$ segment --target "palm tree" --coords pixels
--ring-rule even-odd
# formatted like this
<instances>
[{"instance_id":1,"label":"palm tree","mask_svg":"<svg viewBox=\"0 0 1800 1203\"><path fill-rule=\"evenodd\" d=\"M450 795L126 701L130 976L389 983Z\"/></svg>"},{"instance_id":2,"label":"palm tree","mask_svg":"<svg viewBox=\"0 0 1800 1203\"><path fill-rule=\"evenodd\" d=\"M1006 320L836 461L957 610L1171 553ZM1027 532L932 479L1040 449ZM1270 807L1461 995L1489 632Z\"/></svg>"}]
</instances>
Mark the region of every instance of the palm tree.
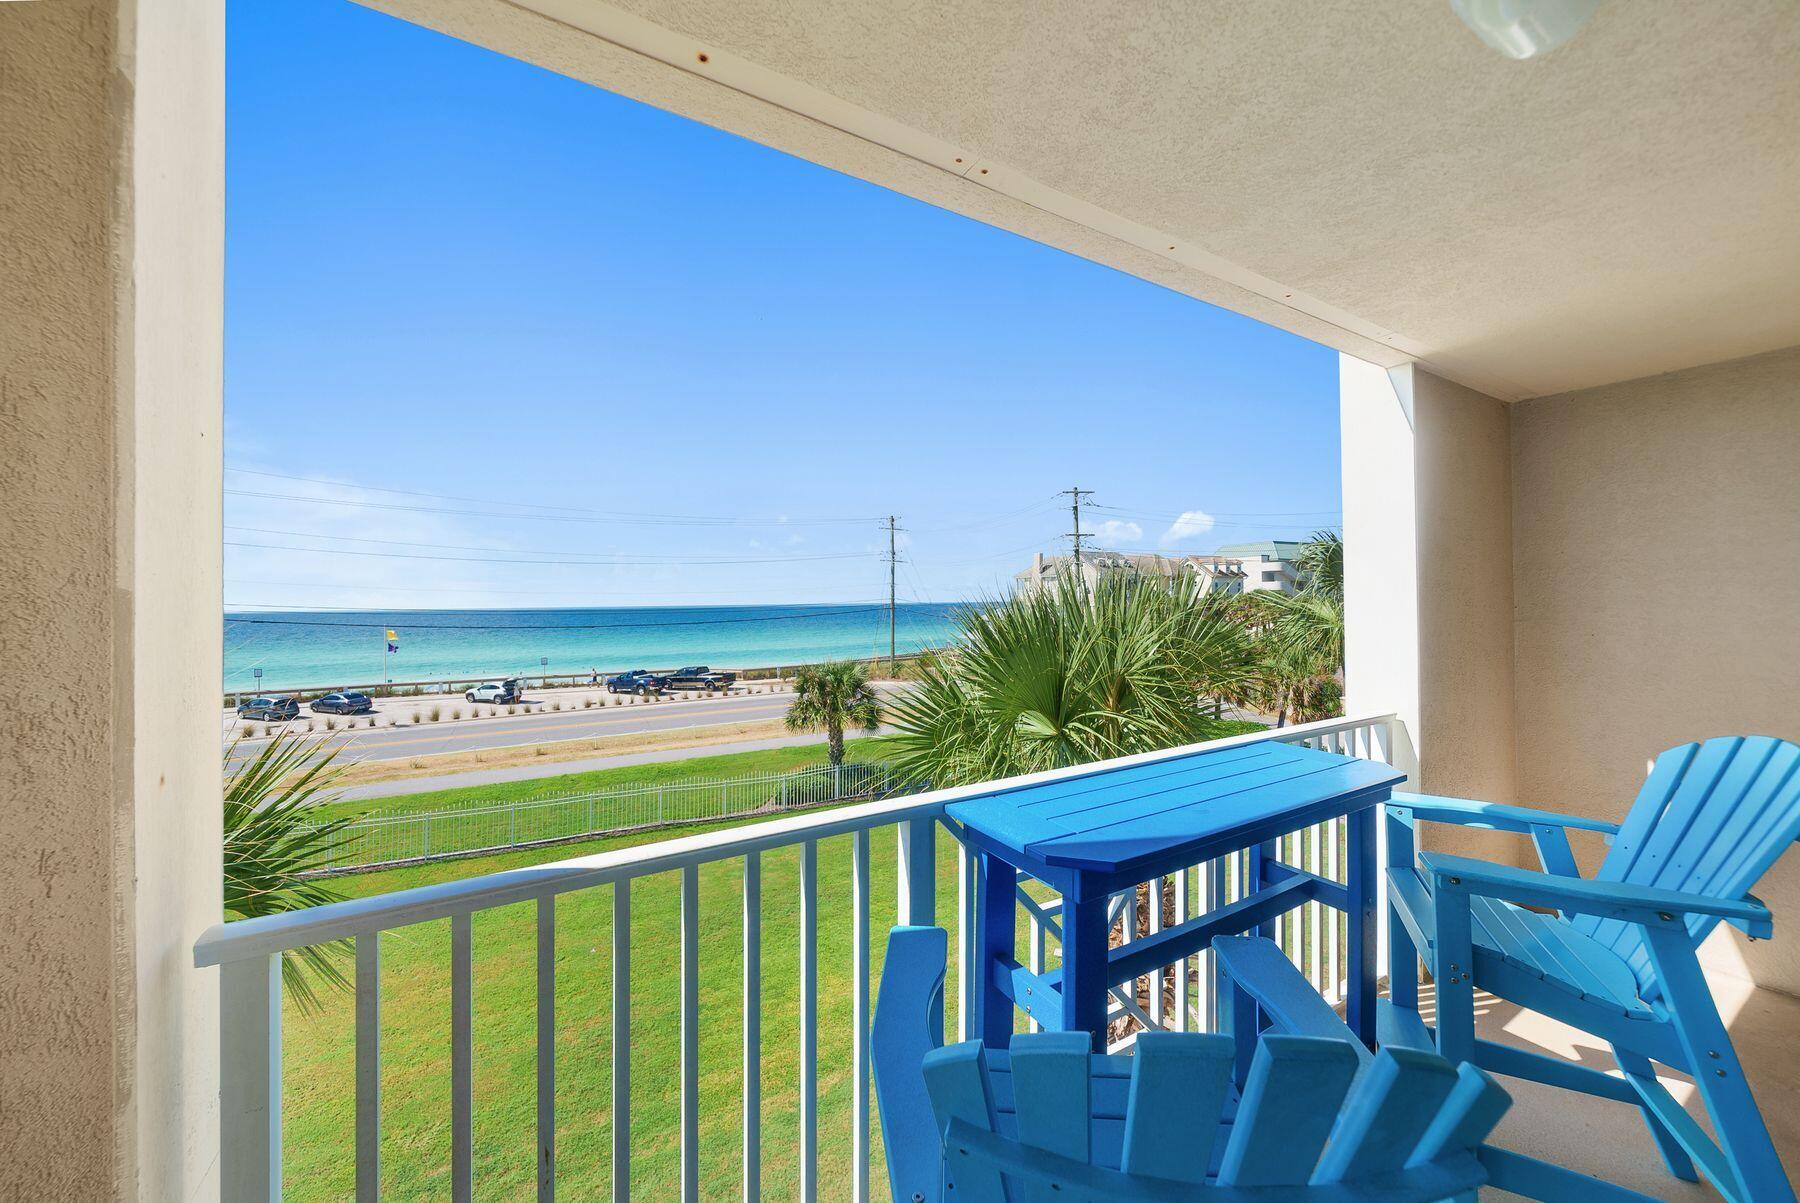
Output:
<instances>
[{"instance_id":1,"label":"palm tree","mask_svg":"<svg viewBox=\"0 0 1800 1203\"><path fill-rule=\"evenodd\" d=\"M796 671L793 700L785 716L786 727L795 731L825 729L828 741L828 762L834 768L844 761L844 730L849 726L871 732L880 726L880 699L870 684L866 665L853 661L838 661L818 665L804 666Z\"/></svg>"},{"instance_id":2,"label":"palm tree","mask_svg":"<svg viewBox=\"0 0 1800 1203\"><path fill-rule=\"evenodd\" d=\"M1303 577L1303 586L1306 591L1342 599L1344 595L1344 547L1341 532L1325 529L1315 532L1297 555L1296 563Z\"/></svg>"},{"instance_id":3,"label":"palm tree","mask_svg":"<svg viewBox=\"0 0 1800 1203\"><path fill-rule=\"evenodd\" d=\"M1253 677L1250 643L1242 627L1217 605L1203 604L1194 582L1108 573L1090 589L1070 584L969 608L959 613L956 651L921 662L918 688L896 697L889 707L899 733L894 757L906 779L944 787L1175 746L1210 738L1221 729L1198 705L1201 695L1232 697L1245 693Z\"/></svg>"},{"instance_id":4,"label":"palm tree","mask_svg":"<svg viewBox=\"0 0 1800 1203\"><path fill-rule=\"evenodd\" d=\"M339 774L332 765L338 749L325 750L319 742L277 733L255 756L239 762L226 776L223 809L224 911L229 919L247 919L289 912L341 900L344 896L311 873L327 866L333 851L343 842L342 831L356 816L316 821L309 817L311 808L331 799L326 792ZM346 941L289 950L282 963L284 987L303 1012L316 1011L320 1005L317 985L343 990L352 984L340 965L351 949ZM235 761L235 742L227 759Z\"/></svg>"},{"instance_id":5,"label":"palm tree","mask_svg":"<svg viewBox=\"0 0 1800 1203\"><path fill-rule=\"evenodd\" d=\"M1339 532L1324 530L1315 533L1296 558L1303 583L1292 595L1263 590L1248 596L1259 612L1255 622L1268 644L1293 661L1303 659L1324 663L1327 676L1341 674L1345 660L1345 628L1343 542Z\"/></svg>"}]
</instances>

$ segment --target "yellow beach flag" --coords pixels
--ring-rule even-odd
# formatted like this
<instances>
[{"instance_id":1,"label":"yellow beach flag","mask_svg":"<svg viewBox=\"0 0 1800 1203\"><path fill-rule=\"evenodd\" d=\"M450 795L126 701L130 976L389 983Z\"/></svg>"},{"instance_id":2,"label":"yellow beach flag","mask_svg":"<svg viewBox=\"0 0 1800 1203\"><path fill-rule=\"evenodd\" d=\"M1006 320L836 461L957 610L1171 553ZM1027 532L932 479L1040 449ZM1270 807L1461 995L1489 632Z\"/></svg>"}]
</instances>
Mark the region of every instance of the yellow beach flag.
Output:
<instances>
[{"instance_id":1,"label":"yellow beach flag","mask_svg":"<svg viewBox=\"0 0 1800 1203\"><path fill-rule=\"evenodd\" d=\"M391 653L397 653L399 649L398 642L397 632L391 628L386 631L387 650Z\"/></svg>"}]
</instances>

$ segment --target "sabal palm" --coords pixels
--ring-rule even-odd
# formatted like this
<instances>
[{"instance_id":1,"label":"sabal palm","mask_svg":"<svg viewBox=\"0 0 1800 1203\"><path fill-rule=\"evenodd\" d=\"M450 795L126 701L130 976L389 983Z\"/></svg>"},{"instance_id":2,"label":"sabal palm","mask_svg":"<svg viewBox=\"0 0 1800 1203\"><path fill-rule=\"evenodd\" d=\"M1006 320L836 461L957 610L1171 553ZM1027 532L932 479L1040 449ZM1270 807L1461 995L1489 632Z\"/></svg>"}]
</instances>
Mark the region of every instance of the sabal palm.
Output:
<instances>
[{"instance_id":1,"label":"sabal palm","mask_svg":"<svg viewBox=\"0 0 1800 1203\"><path fill-rule=\"evenodd\" d=\"M1092 589L1072 584L970 608L959 615L956 651L923 661L919 686L889 703L898 732L895 757L908 779L947 787L1208 739L1219 728L1198 706L1200 695L1238 696L1253 678L1249 642L1242 628L1216 606L1201 604L1192 581L1168 582L1121 573L1103 575Z\"/></svg>"},{"instance_id":2,"label":"sabal palm","mask_svg":"<svg viewBox=\"0 0 1800 1203\"><path fill-rule=\"evenodd\" d=\"M1293 595L1270 591L1247 595L1260 612L1255 621L1268 644L1289 661L1306 660L1324 664L1326 675L1341 672L1345 661L1345 626L1343 541L1336 531L1320 531L1303 547L1296 561L1303 575L1303 584Z\"/></svg>"},{"instance_id":3,"label":"sabal palm","mask_svg":"<svg viewBox=\"0 0 1800 1203\"><path fill-rule=\"evenodd\" d=\"M866 666L854 661L839 661L799 668L795 674L794 697L785 716L786 727L794 731L824 729L827 734L829 763L834 767L842 763L844 754L844 733L847 727L873 731L880 725L880 698L870 684Z\"/></svg>"},{"instance_id":4,"label":"sabal palm","mask_svg":"<svg viewBox=\"0 0 1800 1203\"><path fill-rule=\"evenodd\" d=\"M338 750L324 750L320 743L278 733L255 755L237 763L225 779L223 819L224 910L228 918L243 919L289 912L340 900L344 896L312 873L328 866L332 852L343 842L343 829L355 816L315 821L311 809L330 798L327 792L337 776L333 764ZM318 1009L318 985L345 990L351 983L340 966L350 946L342 942L292 950L283 958L283 980L288 994L304 1012Z\"/></svg>"}]
</instances>

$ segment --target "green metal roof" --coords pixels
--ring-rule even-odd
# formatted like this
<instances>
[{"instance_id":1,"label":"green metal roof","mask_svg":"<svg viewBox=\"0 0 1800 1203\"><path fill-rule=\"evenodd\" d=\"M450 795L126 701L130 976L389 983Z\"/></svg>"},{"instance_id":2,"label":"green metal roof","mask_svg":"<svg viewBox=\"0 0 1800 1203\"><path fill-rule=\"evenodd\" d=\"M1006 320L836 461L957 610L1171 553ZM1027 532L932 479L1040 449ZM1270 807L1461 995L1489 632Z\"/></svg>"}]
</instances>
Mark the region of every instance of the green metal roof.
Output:
<instances>
[{"instance_id":1,"label":"green metal roof","mask_svg":"<svg viewBox=\"0 0 1800 1203\"><path fill-rule=\"evenodd\" d=\"M1257 557L1280 560L1292 561L1296 559L1305 544L1299 541L1285 541L1268 540L1264 541L1219 546L1216 554L1248 558Z\"/></svg>"}]
</instances>

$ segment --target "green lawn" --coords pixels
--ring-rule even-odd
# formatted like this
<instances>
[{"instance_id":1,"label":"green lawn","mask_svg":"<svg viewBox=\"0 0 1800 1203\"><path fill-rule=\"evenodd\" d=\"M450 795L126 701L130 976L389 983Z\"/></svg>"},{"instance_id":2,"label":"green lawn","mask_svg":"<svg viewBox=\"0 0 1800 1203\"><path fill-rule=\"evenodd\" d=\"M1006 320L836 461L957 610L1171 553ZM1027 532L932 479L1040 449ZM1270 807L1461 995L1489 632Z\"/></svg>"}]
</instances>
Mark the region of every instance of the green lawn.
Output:
<instances>
[{"instance_id":1,"label":"green lawn","mask_svg":"<svg viewBox=\"0 0 1800 1203\"><path fill-rule=\"evenodd\" d=\"M438 921L383 935L383 1193L388 1199L441 1198L449 1192L449 923ZM475 1164L479 1198L522 1198L535 1180L535 905L525 904L478 913L474 918ZM597 1198L610 1190L610 886L563 896L557 902L558 1182L563 1198ZM632 1183L636 1198L672 1197L678 1188L678 874L639 879L632 890ZM741 863L731 860L700 870L700 1032L702 1198L741 1198ZM290 1005L284 1020L284 1165L287 1196L296 1199L337 1199L353 1195L354 1027L351 998L332 997L321 1015L303 1016ZM794 1197L797 1177L798 851L791 848L763 856L763 1194L770 1199ZM819 844L819 1143L821 1198L848 1198L850 1181L851 841L847 835ZM647 835L339 879L347 893L363 896L650 841ZM892 830L876 833L871 862L872 982L878 975L885 929L895 920L895 844ZM939 914L954 924L954 843L939 833ZM872 1125L875 1182L882 1182L878 1127Z\"/></svg>"},{"instance_id":2,"label":"green lawn","mask_svg":"<svg viewBox=\"0 0 1800 1203\"><path fill-rule=\"evenodd\" d=\"M449 926L438 920L382 936L383 1192L390 1199L439 1198L449 1194ZM535 1178L535 908L523 903L474 915L475 1168L478 1198L526 1197ZM610 1191L610 1061L611 887L563 895L557 905L557 1165L562 1198L598 1198ZM635 1198L670 1198L678 1191L678 1002L679 876L641 878L632 888L632 1185ZM741 863L733 859L700 870L700 1157L703 1199L741 1198ZM338 1199L353 1195L354 1103L354 1021L350 997L330 997L323 1013L305 1017L290 1004L284 1020L284 1160L286 1193L292 1199ZM798 850L786 849L763 856L762 957L762 1194L769 1199L793 1198L797 1189ZM819 1182L822 1199L848 1199L851 1187L851 836L821 841L818 860ZM664 831L340 878L338 888L360 897L670 838ZM871 982L878 979L886 929L895 919L895 835L889 828L875 834L871 860ZM938 915L955 940L955 845L941 830L938 836ZM700 776L725 756L613 771ZM871 1122L872 1184L884 1183L878 1124ZM852 743L856 755L879 756L878 741ZM945 1002L954 1031L956 999L952 988ZM751 756L805 756L811 748Z\"/></svg>"},{"instance_id":3,"label":"green lawn","mask_svg":"<svg viewBox=\"0 0 1800 1203\"><path fill-rule=\"evenodd\" d=\"M822 738L817 744L706 756L552 776L323 805L316 809L321 818L347 814L400 814L486 806L550 796L624 789L699 779L788 772L826 763L826 748ZM868 736L846 742L846 761L861 762L883 759L895 736Z\"/></svg>"}]
</instances>

